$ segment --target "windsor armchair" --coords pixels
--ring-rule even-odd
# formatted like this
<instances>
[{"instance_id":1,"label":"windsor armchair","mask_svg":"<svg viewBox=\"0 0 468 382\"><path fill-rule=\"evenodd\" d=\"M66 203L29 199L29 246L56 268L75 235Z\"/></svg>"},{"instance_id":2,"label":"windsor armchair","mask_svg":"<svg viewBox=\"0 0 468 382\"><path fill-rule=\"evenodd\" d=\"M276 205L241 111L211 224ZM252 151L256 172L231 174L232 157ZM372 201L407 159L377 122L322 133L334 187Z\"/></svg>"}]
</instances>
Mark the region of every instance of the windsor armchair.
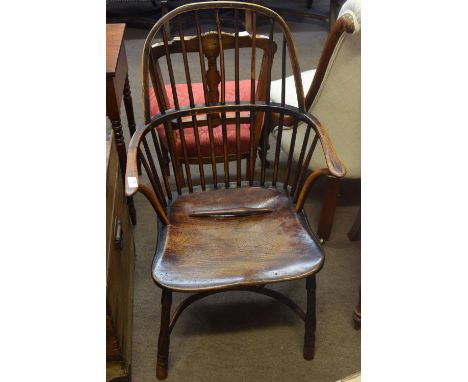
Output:
<instances>
[{"instance_id":1,"label":"windsor armchair","mask_svg":"<svg viewBox=\"0 0 468 382\"><path fill-rule=\"evenodd\" d=\"M360 179L361 175L360 136L361 110L360 78L361 52L361 0L348 0L343 5L340 11L338 19L332 29L322 52L317 68L302 73L302 81L304 88L308 88L305 100L305 108L326 125L330 135L336 147L347 167L347 179ZM326 183L326 196L323 205L318 229L318 233L321 238L328 239L330 234L340 186L339 180L331 176ZM286 79L286 103L293 106L298 104L294 98L294 78L291 76ZM282 78L271 83L271 102L279 102L281 98L282 84ZM311 163L311 169L324 167L325 162L323 156L316 156ZM289 139L292 135L292 130L285 129L283 135ZM283 150L288 150L288 143L286 139L282 143ZM299 158L300 152L296 150L294 154L295 161ZM285 120L285 124L292 125L292 121Z\"/></svg>"},{"instance_id":2,"label":"windsor armchair","mask_svg":"<svg viewBox=\"0 0 468 382\"><path fill-rule=\"evenodd\" d=\"M126 195L142 193L153 207L160 222L158 226L158 241L152 267L153 280L162 290L160 328L156 372L158 380L167 377L170 334L182 311L195 301L219 292L237 290L250 291L274 298L287 305L305 321L303 357L309 360L314 357L316 319L315 310L315 275L322 267L324 259L317 237L308 224L303 207L308 192L315 180L324 175L344 177L345 169L335 152L325 129L316 118L304 112L304 99L297 56L290 31L284 20L268 8L249 3L220 1L184 5L163 16L153 27L145 44L142 56L142 82L145 114L149 122L137 129L130 142L127 156ZM210 12L217 21L220 9L231 13L236 25L234 34L235 100L227 103L222 95L221 102L213 104L206 98L202 104L195 105L191 95L190 106L182 107L176 101L172 109L163 109L151 118L148 92L150 76L154 86L156 80L151 74L153 39L166 33L167 22L189 14L199 29L199 12ZM251 89L250 100L242 102L238 96L240 91L240 35L238 24L240 12L250 12L253 21L260 16L268 19L268 44L272 45L278 34L281 41L281 70L283 81L286 76L287 56L296 82L297 107L286 106L284 90L279 104L269 102L270 86L266 86L266 101L259 101L252 90L255 82L257 35L251 32L252 46L241 55L249 59ZM264 149L262 160L256 161L256 147L266 147L269 134L262 134L262 129L269 125L274 113L280 116L278 143L281 142L282 121L287 117L294 121L293 136L289 144L302 147L298 163L293 163L292 155L282 159L280 143L275 146L273 164L267 169ZM305 313L294 301L265 285L306 278L307 308ZM308 165L319 142L326 159L326 167L309 172ZM208 125L209 150L206 157L202 157L199 136L199 121ZM232 154L228 150L225 119L234 115L235 150ZM220 118L222 126L222 156L215 150L213 118ZM184 141L187 132L193 133L197 152L196 163L190 162ZM241 156L241 115L248 121L247 159ZM172 292L192 293L176 310L171 320ZM173 177L168 173L162 151L162 144L167 144L167 152L173 167ZM273 49L269 49L266 68L268 83L271 77ZM184 36L180 40L183 64L187 62ZM224 74L222 36L219 32L221 70ZM170 55L165 55L169 73L174 69ZM171 87L175 101L177 96L175 81L171 75ZM175 171L181 155L185 171ZM225 77L221 74L221 94L225 94ZM299 130L304 130L303 141L295 140ZM166 141L156 132L164 128ZM143 175L138 174L138 159L142 165ZM236 165L229 165L233 156ZM176 146L179 138L181 150ZM198 33L198 43L203 44ZM275 25L280 33L274 33ZM191 124L183 124L189 118Z\"/></svg>"},{"instance_id":3,"label":"windsor armchair","mask_svg":"<svg viewBox=\"0 0 468 382\"><path fill-rule=\"evenodd\" d=\"M202 31L199 14L195 14L196 24L194 35L185 35L180 18L167 21L166 29L162 33L162 40L151 44L150 63L147 69L154 80L154 86L147 89L145 97L149 97L149 114L146 123L150 122L149 117L169 109L202 104L214 104L229 101L249 101L252 95L254 100L266 101L268 59L272 59L277 49L277 44L266 36L254 34L256 49L263 52L258 77L253 83L250 78L239 80L239 71L235 73L235 80L225 80L230 73L224 59L225 52L235 50L237 55L241 49L252 48L254 40L247 31L239 31L239 17L237 13L233 31L226 31L218 13L213 15L215 21L214 30ZM223 128L227 137L228 160L235 160L236 146L236 117L227 115L223 121L220 115L212 114L205 119L198 119L198 133L200 153L197 152L196 136L190 128L186 133L183 144L177 129L175 135L178 158L175 162L176 176L182 181L181 166L187 161L192 164L197 162L199 153L203 160L209 160L210 152L210 123L213 128L214 148L218 162L223 154ZM240 158L249 160L249 119L245 116L240 114ZM183 54L184 58L183 66L185 71L177 78L177 72L169 68L169 81L165 82L160 62L166 60L174 61ZM169 158L167 154L167 139L162 125L157 131L163 143L161 147L163 157L169 170ZM193 122L190 117L182 120L182 127L189 127ZM169 28L175 37L169 39ZM260 116L257 120L257 126L262 123ZM183 150L187 150L187 159L183 155ZM202 81L193 83L194 77ZM218 71L218 57L220 67Z\"/></svg>"}]
</instances>

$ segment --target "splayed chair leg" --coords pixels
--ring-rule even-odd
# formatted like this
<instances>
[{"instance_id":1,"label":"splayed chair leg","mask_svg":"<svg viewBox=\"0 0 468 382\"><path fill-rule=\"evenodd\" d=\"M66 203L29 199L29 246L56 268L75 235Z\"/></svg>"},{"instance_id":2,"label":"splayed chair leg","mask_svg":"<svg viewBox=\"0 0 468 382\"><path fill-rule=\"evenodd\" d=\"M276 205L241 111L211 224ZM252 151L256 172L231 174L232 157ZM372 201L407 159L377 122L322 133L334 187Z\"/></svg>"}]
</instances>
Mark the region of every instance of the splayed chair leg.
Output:
<instances>
[{"instance_id":1,"label":"splayed chair leg","mask_svg":"<svg viewBox=\"0 0 468 382\"><path fill-rule=\"evenodd\" d=\"M304 359L308 360L312 360L314 358L315 344L316 317L316 282L315 275L310 276L306 279L307 299L307 308L305 322L305 329L304 342L303 355Z\"/></svg>"},{"instance_id":2,"label":"splayed chair leg","mask_svg":"<svg viewBox=\"0 0 468 382\"><path fill-rule=\"evenodd\" d=\"M318 236L325 240L329 239L333 223L340 187L340 180L332 176L328 176L326 180L325 191L319 223L317 231Z\"/></svg>"},{"instance_id":3,"label":"splayed chair leg","mask_svg":"<svg viewBox=\"0 0 468 382\"><path fill-rule=\"evenodd\" d=\"M161 380L166 378L168 373L168 358L169 354L170 332L169 328L170 322L170 317L172 298L172 291L165 289L162 290L161 305L161 317L160 330L158 344L157 365L156 369L156 373L157 379Z\"/></svg>"}]
</instances>

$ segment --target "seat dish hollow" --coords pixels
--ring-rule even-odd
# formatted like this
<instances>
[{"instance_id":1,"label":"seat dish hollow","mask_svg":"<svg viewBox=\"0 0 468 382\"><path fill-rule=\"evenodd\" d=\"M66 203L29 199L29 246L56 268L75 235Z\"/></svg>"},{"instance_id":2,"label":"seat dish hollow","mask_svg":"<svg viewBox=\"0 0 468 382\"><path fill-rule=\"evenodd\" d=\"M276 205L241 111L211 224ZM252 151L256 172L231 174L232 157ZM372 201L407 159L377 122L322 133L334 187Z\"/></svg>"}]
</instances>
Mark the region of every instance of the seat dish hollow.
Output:
<instances>
[{"instance_id":1,"label":"seat dish hollow","mask_svg":"<svg viewBox=\"0 0 468 382\"><path fill-rule=\"evenodd\" d=\"M306 277L318 271L323 264L323 254L316 238L310 233L305 215L296 213L291 200L285 191L274 188L250 187L221 189L183 195L176 199L170 208L170 225L162 228L159 242L153 266L153 278L161 286L176 291L200 291L242 286L272 283ZM254 208L271 209L271 212L246 216L211 216L195 217L189 215L196 211L236 209L243 208Z\"/></svg>"}]
</instances>

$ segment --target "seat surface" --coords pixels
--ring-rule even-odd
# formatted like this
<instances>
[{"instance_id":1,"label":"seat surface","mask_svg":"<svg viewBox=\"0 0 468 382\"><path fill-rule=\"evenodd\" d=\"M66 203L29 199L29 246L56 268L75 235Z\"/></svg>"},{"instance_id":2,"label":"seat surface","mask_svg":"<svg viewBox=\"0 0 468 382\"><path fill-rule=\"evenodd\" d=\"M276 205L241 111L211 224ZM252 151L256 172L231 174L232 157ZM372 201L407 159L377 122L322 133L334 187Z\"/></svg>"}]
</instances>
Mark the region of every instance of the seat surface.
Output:
<instances>
[{"instance_id":1,"label":"seat surface","mask_svg":"<svg viewBox=\"0 0 468 382\"><path fill-rule=\"evenodd\" d=\"M308 231L305 215L296 213L290 198L281 190L273 188L245 187L213 190L183 195L176 199L171 206L169 216L171 224L162 228L153 265L153 277L160 286L179 291L196 291L218 289L229 287L265 284L301 278L317 272L323 264L323 254L317 242ZM243 208L241 207L271 209L271 212L241 217L237 216L195 217L189 214L199 211Z\"/></svg>"}]
</instances>

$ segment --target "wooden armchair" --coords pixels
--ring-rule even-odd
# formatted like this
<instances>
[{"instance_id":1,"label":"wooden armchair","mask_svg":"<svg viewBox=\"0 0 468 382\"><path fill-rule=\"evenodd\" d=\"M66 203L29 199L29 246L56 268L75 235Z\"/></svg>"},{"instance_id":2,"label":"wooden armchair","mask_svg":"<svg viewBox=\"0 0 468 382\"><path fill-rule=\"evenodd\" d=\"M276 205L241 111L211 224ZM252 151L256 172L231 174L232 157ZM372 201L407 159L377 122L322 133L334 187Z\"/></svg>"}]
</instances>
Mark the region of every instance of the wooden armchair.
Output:
<instances>
[{"instance_id":1,"label":"wooden armchair","mask_svg":"<svg viewBox=\"0 0 468 382\"><path fill-rule=\"evenodd\" d=\"M162 290L161 307L161 319L156 370L157 378L163 379L167 376L170 334L182 311L195 301L219 292L237 290L259 293L283 302L305 321L303 357L309 360L314 357L316 317L315 308L315 275L323 266L324 258L316 234L312 231L302 210L305 198L314 181L324 175L345 176L345 168L335 153L326 131L317 119L304 112L304 99L297 57L291 34L284 20L268 8L249 3L220 1L190 4L175 9L160 19L152 29L144 47L142 62L142 78L143 94L148 94L151 71L153 46L152 37L165 30L168 22L190 14L199 30L198 12L210 11L219 24L219 9L232 13L236 28L234 36L235 78L236 100L226 103L224 96L226 90L222 44L223 36L219 31L221 72L221 103L212 104L207 97L201 105L195 105L189 86L190 106L182 107L176 101L173 109L162 109L133 135L128 150L126 180L126 194L130 196L140 191L148 200L159 217L157 246L152 266L152 275L155 282ZM258 17L268 17L270 29L268 44L273 45L274 27L278 28L283 42L281 52L281 70L283 81L286 76L286 64L288 56L296 83L297 108L285 106L285 93L278 105L270 104L268 86L265 101L258 101L252 91L249 101L240 101L239 52L240 44L239 20L240 12L251 12L253 21ZM278 143L275 148L275 160L267 170L265 160L259 161L260 166L256 166L256 148L267 144L268 134L262 134L262 120L268 127L271 117L275 113L280 116ZM306 279L307 306L306 313L292 300L265 285L296 279ZM289 143L293 151L296 144L301 146L301 155L297 163L293 163L292 156L280 158L282 122L287 117L294 122L293 137ZM325 157L326 166L311 173L307 169L319 142ZM235 123L235 149L229 152L225 120L233 114ZM169 157L174 170L174 180L168 173L162 153L162 136L155 132L164 129ZM222 155L218 152L214 140L212 119L220 118L222 126ZM197 155L195 164L191 165L185 145L185 135L193 132ZM209 149L202 158L198 127L206 123L208 129ZM172 292L192 293L175 311L171 319ZM249 55L252 70L250 81L254 85L256 62L255 53L257 36L252 32L252 45ZM247 158L243 158L241 142L241 115L247 120ZM171 80L171 88L175 88L171 56L166 54L166 62ZM273 49L269 48L266 69L268 79L271 74ZM183 35L180 41L184 64L187 60ZM186 172L175 171L181 155ZM137 165L139 159L145 174L139 177ZM294 137L304 131L303 143L296 141ZM149 112L149 97L145 97L145 112ZM235 160L235 166L228 166L231 159ZM202 45L201 33L197 41ZM152 160L154 151L158 161ZM183 124L187 118L191 124Z\"/></svg>"},{"instance_id":2,"label":"wooden armchair","mask_svg":"<svg viewBox=\"0 0 468 382\"><path fill-rule=\"evenodd\" d=\"M172 30L174 37L170 40L166 31L162 31L160 41L151 44L150 61L146 69L153 81L153 87L147 88L144 95L145 103L149 97L149 112L145 109L145 122L150 123L150 117L170 109L201 104L212 105L229 101L265 101L267 85L270 80L268 76L268 59L272 60L277 49L277 44L266 36L240 31L238 22L234 31L226 31L220 20L219 14L213 15L215 21L214 30L202 31L198 12L194 17L196 22L195 35L184 36L181 19L167 21L167 28ZM237 120L235 115L225 115L224 119L218 114L213 114L204 119L198 119L199 152L197 152L196 136L192 128L185 131L185 142L181 141L177 128L175 134L176 149L178 153L175 169L177 178L182 181L183 177L181 173L183 164L197 164L199 155L204 162L210 160L210 123L212 127L216 160L220 163L223 153L223 133L227 135L227 151L229 161L236 160L236 126ZM251 68L246 79L239 79L239 69L235 74L235 80L226 81L225 77L231 73L232 65L224 59L225 52L234 50L238 53L253 47L262 54L260 68L257 79L255 75L256 68ZM242 159L249 159L249 132L250 122L245 115L240 115L240 154ZM174 60L183 55L183 62L185 73L177 78L177 73L171 70L165 80L162 74L160 61ZM162 141L161 149L168 170L167 139L162 125L157 131ZM191 116L181 119L183 128L194 125ZM154 41L157 36L151 32L147 39ZM262 120L259 115L256 125L261 126ZM187 161L184 155L184 149L187 154ZM173 121L176 127L179 121ZM240 58L235 58L238 65ZM198 78L198 82L194 82L194 78Z\"/></svg>"},{"instance_id":3,"label":"wooden armchair","mask_svg":"<svg viewBox=\"0 0 468 382\"><path fill-rule=\"evenodd\" d=\"M361 9L360 0L348 0L341 9L338 20L332 29L324 48L317 68L301 73L304 88L309 88L304 102L306 109L325 124L337 150L347 167L347 178L359 179L361 175L360 157L360 109L361 105L360 94L361 35L360 31L361 21ZM328 239L332 224L339 188L339 180L330 176L326 183L325 196L318 231L319 236L324 239ZM289 94L294 94L294 80L291 76L285 80L286 94L286 104L296 106L296 99ZM280 102L282 89L282 79L272 81L270 98L272 102ZM317 156L312 160L310 169L322 168L325 162L323 156ZM292 135L292 129L286 130L282 134L290 139ZM287 153L288 147L287 140L283 140L282 147ZM294 159L298 160L300 152L296 150L293 155ZM292 121L285 120L285 125L292 125Z\"/></svg>"}]
</instances>

